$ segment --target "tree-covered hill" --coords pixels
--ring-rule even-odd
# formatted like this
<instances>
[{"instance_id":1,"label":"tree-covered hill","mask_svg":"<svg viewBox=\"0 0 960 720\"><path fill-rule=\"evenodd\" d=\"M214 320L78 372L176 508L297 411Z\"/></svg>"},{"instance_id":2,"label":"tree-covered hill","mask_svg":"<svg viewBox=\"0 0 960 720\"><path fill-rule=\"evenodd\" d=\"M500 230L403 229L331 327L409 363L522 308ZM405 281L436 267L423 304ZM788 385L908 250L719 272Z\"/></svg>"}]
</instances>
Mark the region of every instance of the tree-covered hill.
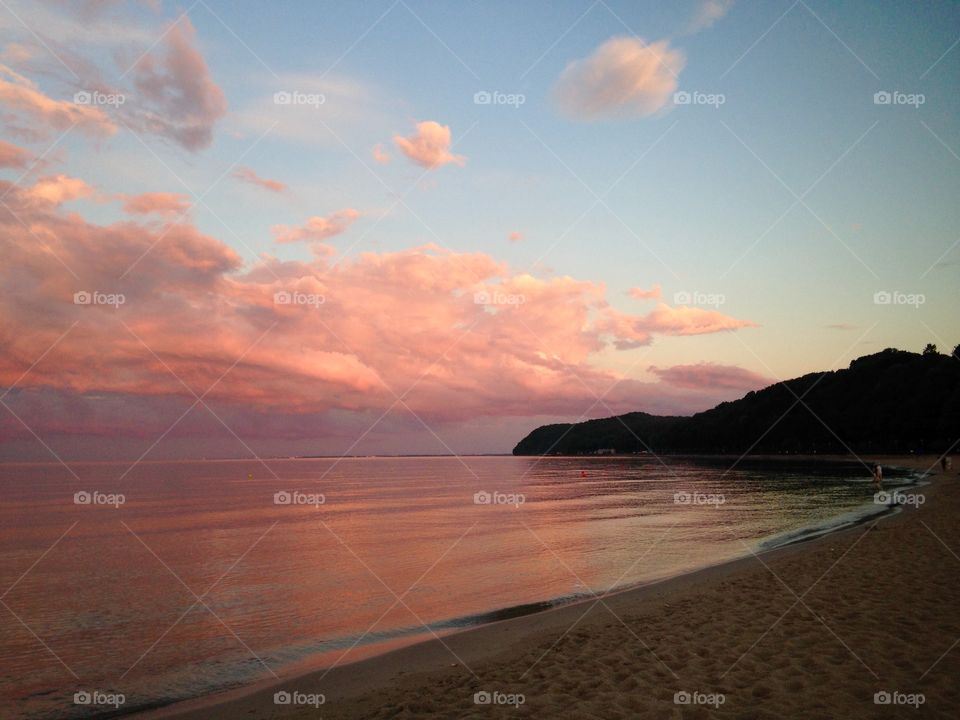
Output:
<instances>
[{"instance_id":1,"label":"tree-covered hill","mask_svg":"<svg viewBox=\"0 0 960 720\"><path fill-rule=\"evenodd\" d=\"M847 369L814 373L775 384L689 417L660 417L641 412L571 424L546 425L536 429L515 446L514 455L583 454L612 449L619 453L645 452L726 452L730 453L837 452L943 452L960 437L960 357L928 351L921 354L889 349L853 361Z\"/></svg>"}]
</instances>

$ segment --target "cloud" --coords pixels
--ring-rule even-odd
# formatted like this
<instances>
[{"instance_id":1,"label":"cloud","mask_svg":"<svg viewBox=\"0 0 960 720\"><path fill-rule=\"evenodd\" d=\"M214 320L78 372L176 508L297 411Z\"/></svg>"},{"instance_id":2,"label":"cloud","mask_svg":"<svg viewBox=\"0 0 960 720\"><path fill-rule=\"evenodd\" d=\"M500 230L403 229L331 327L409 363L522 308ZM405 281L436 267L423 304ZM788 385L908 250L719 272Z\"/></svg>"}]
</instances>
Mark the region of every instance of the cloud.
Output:
<instances>
[{"instance_id":1,"label":"cloud","mask_svg":"<svg viewBox=\"0 0 960 720\"><path fill-rule=\"evenodd\" d=\"M15 66L19 66L28 62L36 56L36 52L34 48L23 44L10 42L5 45L0 53L0 61L7 64Z\"/></svg>"},{"instance_id":2,"label":"cloud","mask_svg":"<svg viewBox=\"0 0 960 720\"><path fill-rule=\"evenodd\" d=\"M255 171L246 166L239 166L232 172L232 176L243 181L262 188L274 193L282 193L287 191L288 186L280 181L273 180L260 177Z\"/></svg>"},{"instance_id":3,"label":"cloud","mask_svg":"<svg viewBox=\"0 0 960 720\"><path fill-rule=\"evenodd\" d=\"M11 168L24 169L32 156L30 152L13 144L0 140L0 168Z\"/></svg>"},{"instance_id":4,"label":"cloud","mask_svg":"<svg viewBox=\"0 0 960 720\"><path fill-rule=\"evenodd\" d=\"M691 412L730 398L730 389L696 391L665 382L641 382L595 364L597 353L662 336L729 330L753 325L715 312L660 306L651 313L636 316L616 312L607 304L604 284L566 276L544 278L517 272L489 254L457 252L430 245L393 252L366 252L333 264L319 253L307 261L284 261L265 254L247 266L229 246L184 221L160 226L129 220L101 225L35 200L31 191L0 180L10 212L0 207L0 282L6 290L0 297L0 386L18 385L10 400L42 437L48 432L129 435L156 429L156 438L194 399L178 379L224 412L238 432L315 439L319 428L360 426L373 421L395 402L395 394L417 387L404 401L423 421L436 425L537 416L577 416L614 383L610 411ZM123 304L75 303L74 296L81 291L124 295ZM306 233L328 237L330 217ZM26 376L24 371L56 344ZM199 431L187 421L183 433Z\"/></svg>"},{"instance_id":5,"label":"cloud","mask_svg":"<svg viewBox=\"0 0 960 720\"><path fill-rule=\"evenodd\" d=\"M734 4L734 0L702 0L694 16L691 20L687 29L687 33L691 34L699 32L708 28L721 19L727 14Z\"/></svg>"},{"instance_id":6,"label":"cloud","mask_svg":"<svg viewBox=\"0 0 960 720\"><path fill-rule=\"evenodd\" d=\"M188 197L182 193L166 192L150 192L137 195L121 195L124 211L130 214L138 215L154 213L166 214L171 213L183 213L189 210L191 205Z\"/></svg>"},{"instance_id":7,"label":"cloud","mask_svg":"<svg viewBox=\"0 0 960 720\"><path fill-rule=\"evenodd\" d=\"M611 308L607 312L601 324L602 329L613 337L614 345L620 349L629 349L650 344L655 335L688 336L730 331L757 326L752 321L742 320L725 315L719 311L685 306L672 307L660 301L653 311L645 315L636 316L624 314Z\"/></svg>"},{"instance_id":8,"label":"cloud","mask_svg":"<svg viewBox=\"0 0 960 720\"><path fill-rule=\"evenodd\" d=\"M511 242L520 242L523 238L523 234L518 231L511 231L508 236L508 240Z\"/></svg>"},{"instance_id":9,"label":"cloud","mask_svg":"<svg viewBox=\"0 0 960 720\"><path fill-rule=\"evenodd\" d=\"M695 390L721 389L743 391L755 390L771 384L772 380L765 376L740 367L704 362L699 364L678 365L666 368L650 367L650 371L669 384L677 387Z\"/></svg>"},{"instance_id":10,"label":"cloud","mask_svg":"<svg viewBox=\"0 0 960 720\"><path fill-rule=\"evenodd\" d=\"M227 112L227 102L222 91L211 78L207 64L200 52L194 47L195 31L189 19L185 15L170 27L164 38L165 51L161 57L149 52L134 67L134 81L145 107L138 116L141 124L151 131L172 140L188 150L195 151L208 147L212 143L214 126Z\"/></svg>"},{"instance_id":11,"label":"cloud","mask_svg":"<svg viewBox=\"0 0 960 720\"><path fill-rule=\"evenodd\" d=\"M63 132L74 126L89 135L102 137L114 134L118 128L109 117L98 108L50 98L40 90L36 84L5 66L0 64L0 101L4 106L5 124L20 134L43 138L54 132ZM8 114L15 114L28 122L27 126L13 125Z\"/></svg>"},{"instance_id":12,"label":"cloud","mask_svg":"<svg viewBox=\"0 0 960 720\"><path fill-rule=\"evenodd\" d=\"M661 286L659 284L655 284L650 290L645 290L639 287L630 288L628 292L629 296L635 299L640 300L654 299L659 300L662 296Z\"/></svg>"},{"instance_id":13,"label":"cloud","mask_svg":"<svg viewBox=\"0 0 960 720\"><path fill-rule=\"evenodd\" d=\"M373 147L371 151L372 156L375 161L380 164L388 164L392 158L390 154L385 151L382 144L379 143Z\"/></svg>"},{"instance_id":14,"label":"cloud","mask_svg":"<svg viewBox=\"0 0 960 720\"><path fill-rule=\"evenodd\" d=\"M447 164L465 165L466 157L450 153L451 133L450 128L433 121L424 121L416 123L416 133L408 137L397 135L393 138L396 147L413 162L429 169L436 169Z\"/></svg>"},{"instance_id":15,"label":"cloud","mask_svg":"<svg viewBox=\"0 0 960 720\"><path fill-rule=\"evenodd\" d=\"M360 212L352 208L347 208L336 212L326 217L320 216L313 216L307 219L304 225L297 227L293 227L285 225L273 225L272 230L276 243L291 243L301 241L322 241L345 232L360 216Z\"/></svg>"},{"instance_id":16,"label":"cloud","mask_svg":"<svg viewBox=\"0 0 960 720\"><path fill-rule=\"evenodd\" d=\"M685 57L682 51L671 48L668 40L664 40L649 44L637 37L613 37L598 47L591 56L569 63L554 86L554 96L562 112L573 119L589 121L611 118L625 118L647 116L656 112L668 104L677 88L677 79L685 64Z\"/></svg>"},{"instance_id":17,"label":"cloud","mask_svg":"<svg viewBox=\"0 0 960 720\"><path fill-rule=\"evenodd\" d=\"M90 197L94 194L94 189L81 179L60 174L53 176L46 176L39 179L33 186L26 190L26 195L32 200L56 206L72 200Z\"/></svg>"},{"instance_id":18,"label":"cloud","mask_svg":"<svg viewBox=\"0 0 960 720\"><path fill-rule=\"evenodd\" d=\"M672 307L660 302L653 312L644 317L647 327L663 334L678 335L695 335L727 331L758 326L751 321L739 320L726 315L718 311L686 306Z\"/></svg>"}]
</instances>

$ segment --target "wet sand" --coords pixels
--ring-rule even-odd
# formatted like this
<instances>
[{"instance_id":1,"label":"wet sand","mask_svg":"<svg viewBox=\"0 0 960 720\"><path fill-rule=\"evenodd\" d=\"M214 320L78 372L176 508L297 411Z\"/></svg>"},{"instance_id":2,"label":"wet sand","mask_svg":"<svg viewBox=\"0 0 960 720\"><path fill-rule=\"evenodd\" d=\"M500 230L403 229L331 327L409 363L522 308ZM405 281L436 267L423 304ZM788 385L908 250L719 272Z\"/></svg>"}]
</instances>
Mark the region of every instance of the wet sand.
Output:
<instances>
[{"instance_id":1,"label":"wet sand","mask_svg":"<svg viewBox=\"0 0 960 720\"><path fill-rule=\"evenodd\" d=\"M146 713L140 717L215 718L489 718L493 717L582 718L960 718L960 544L960 479L956 468L942 476L932 457L879 458L885 464L933 471L932 483L906 493L923 496L923 504L908 504L898 513L806 543L784 547L666 581L434 639L353 664ZM325 695L321 707L274 704L277 692ZM490 693L492 704L476 704L475 693ZM668 535L637 551L656 553L656 542L669 542ZM876 704L890 696L891 704Z\"/></svg>"}]
</instances>

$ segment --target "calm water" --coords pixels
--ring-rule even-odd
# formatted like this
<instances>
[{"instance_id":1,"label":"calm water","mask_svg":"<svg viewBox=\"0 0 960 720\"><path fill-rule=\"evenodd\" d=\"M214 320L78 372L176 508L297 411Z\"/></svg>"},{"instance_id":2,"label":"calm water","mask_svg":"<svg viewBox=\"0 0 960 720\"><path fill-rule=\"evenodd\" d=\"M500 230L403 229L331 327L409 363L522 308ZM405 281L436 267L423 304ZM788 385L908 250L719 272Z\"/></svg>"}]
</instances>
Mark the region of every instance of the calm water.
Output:
<instances>
[{"instance_id":1,"label":"calm water","mask_svg":"<svg viewBox=\"0 0 960 720\"><path fill-rule=\"evenodd\" d=\"M866 470L858 465L816 466L747 462L726 473L730 462L643 458L381 458L254 461L140 463L120 481L129 464L71 463L76 478L61 465L0 465L0 717L91 717L111 709L74 704L75 692L124 693L123 712L282 675L341 663L429 636L424 624L440 634L500 617L496 612L534 603L556 603L653 580L741 555L804 528L834 522L839 515L874 511ZM97 504L120 499L98 496L90 505L74 502L77 492L125 495L122 505ZM475 493L499 493L493 503L475 502Z\"/></svg>"}]
</instances>

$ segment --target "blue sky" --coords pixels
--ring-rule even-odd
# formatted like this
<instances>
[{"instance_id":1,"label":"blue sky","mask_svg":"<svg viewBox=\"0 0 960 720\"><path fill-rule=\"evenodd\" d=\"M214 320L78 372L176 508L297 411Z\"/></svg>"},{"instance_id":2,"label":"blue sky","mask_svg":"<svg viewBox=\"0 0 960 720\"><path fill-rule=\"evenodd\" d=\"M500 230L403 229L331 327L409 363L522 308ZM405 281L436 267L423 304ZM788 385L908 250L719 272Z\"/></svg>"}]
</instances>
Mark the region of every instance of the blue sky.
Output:
<instances>
[{"instance_id":1,"label":"blue sky","mask_svg":"<svg viewBox=\"0 0 960 720\"><path fill-rule=\"evenodd\" d=\"M950 4L856 3L737 3L714 25L696 34L683 34L699 4L584 3L414 3L282 3L266 13L260 3L209 4L232 32L201 6L190 12L205 54L234 111L242 112L301 78L320 88L339 83L362 89L364 120L353 123L355 109L319 108L316 115L392 188L403 193L423 172L415 166L374 167L367 149L427 117L451 126L456 150L470 158L466 167L404 197L429 228L400 206L355 248L398 249L439 239L451 249L490 251L521 269L538 262L561 274L585 275L607 281L614 303L630 287L661 283L667 293L693 288L726 295L729 309L756 319L777 336L755 342L787 372L827 365L854 337L821 332L821 324L881 322L870 342L916 346L931 334L916 321L918 316L947 341L956 339L951 310L957 298L957 266L929 268L960 236L956 198L959 164L948 149L959 149L957 76L960 53L947 52L960 33L960 11ZM632 34L653 41L667 38L688 57L677 87L726 95L723 107L678 107L647 118L582 124L560 116L551 100L551 89L565 66L613 36ZM281 177L299 190L296 203L244 207L239 193L213 192L208 200L219 216L234 218L246 243L256 251L271 250L269 228L281 214L294 224L306 213L332 211L345 204L386 209L392 196L319 121L311 144L285 139L283 114L273 113L279 124L247 157L271 177ZM241 137L220 136L203 161L158 147L166 162L199 193L257 137L254 130L243 126ZM922 309L878 315L871 294L883 288L926 293L932 301ZM823 350L801 366L787 364L784 325ZM795 207L751 250L747 250L795 200L777 178L800 195L849 150L804 200L836 237L802 206ZM525 94L520 109L472 104L478 89ZM921 108L873 105L877 90L925 94ZM596 207L571 227L596 198L644 152L648 153L609 194L606 207ZM143 169L146 187L164 176L160 166ZM224 235L216 219L199 214L200 227ZM524 242L510 245L504 237L515 228L524 234ZM956 248L942 260L957 261Z\"/></svg>"}]
</instances>

